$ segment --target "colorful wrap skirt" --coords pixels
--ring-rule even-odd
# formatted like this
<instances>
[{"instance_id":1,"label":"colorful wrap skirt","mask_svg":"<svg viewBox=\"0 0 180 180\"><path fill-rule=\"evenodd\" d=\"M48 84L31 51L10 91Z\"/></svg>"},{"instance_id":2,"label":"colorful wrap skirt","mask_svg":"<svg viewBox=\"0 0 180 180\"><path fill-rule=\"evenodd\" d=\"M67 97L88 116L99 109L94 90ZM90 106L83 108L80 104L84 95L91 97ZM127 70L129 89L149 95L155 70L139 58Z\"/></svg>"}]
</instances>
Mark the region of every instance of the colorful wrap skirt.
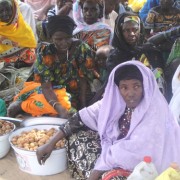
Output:
<instances>
[{"instance_id":1,"label":"colorful wrap skirt","mask_svg":"<svg viewBox=\"0 0 180 180\"><path fill-rule=\"evenodd\" d=\"M32 116L36 116L49 115L54 116L58 115L58 114L54 108L47 102L42 92L41 84L40 83L36 83L32 81L33 82L25 82L24 88L21 90L19 94L15 96L14 101L21 101L21 107L23 110L25 112L32 115ZM71 110L70 96L71 95L67 93L65 88L60 88L58 89L54 89L54 91L58 99L58 102L67 110Z\"/></svg>"}]
</instances>

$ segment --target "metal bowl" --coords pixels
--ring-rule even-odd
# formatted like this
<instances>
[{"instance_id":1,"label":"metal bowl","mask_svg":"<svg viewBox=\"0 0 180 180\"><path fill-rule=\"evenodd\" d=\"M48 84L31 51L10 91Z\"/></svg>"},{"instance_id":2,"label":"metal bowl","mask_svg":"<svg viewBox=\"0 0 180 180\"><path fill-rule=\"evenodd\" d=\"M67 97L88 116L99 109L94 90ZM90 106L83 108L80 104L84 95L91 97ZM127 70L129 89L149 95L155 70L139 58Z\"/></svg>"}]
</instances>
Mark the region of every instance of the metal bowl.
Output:
<instances>
[{"instance_id":1,"label":"metal bowl","mask_svg":"<svg viewBox=\"0 0 180 180\"><path fill-rule=\"evenodd\" d=\"M67 119L60 118L54 117L31 117L33 118L29 118L25 120L24 119L21 123L21 126L27 127L27 126L42 125L61 125L67 122Z\"/></svg>"}]
</instances>

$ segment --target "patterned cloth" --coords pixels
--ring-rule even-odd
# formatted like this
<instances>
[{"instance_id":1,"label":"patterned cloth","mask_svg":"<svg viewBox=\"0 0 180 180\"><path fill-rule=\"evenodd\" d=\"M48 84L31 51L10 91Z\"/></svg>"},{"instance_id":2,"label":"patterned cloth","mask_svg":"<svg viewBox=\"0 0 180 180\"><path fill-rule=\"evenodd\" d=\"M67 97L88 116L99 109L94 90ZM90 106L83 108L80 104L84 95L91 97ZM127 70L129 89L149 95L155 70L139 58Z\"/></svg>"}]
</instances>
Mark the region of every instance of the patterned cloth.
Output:
<instances>
[{"instance_id":1,"label":"patterned cloth","mask_svg":"<svg viewBox=\"0 0 180 180\"><path fill-rule=\"evenodd\" d=\"M69 169L72 176L73 177L77 179L87 179L89 176L91 171L94 167L96 161L100 155L101 151L100 139L98 133L94 131L89 129L88 127L84 126L84 124L81 120L79 115L77 112L63 127L62 125L61 129L65 134L66 136L70 136L68 142L67 146L66 146L68 151ZM124 113L121 117L119 121L120 132L119 139L124 138L129 130L132 109L126 108L125 112ZM104 173L102 177L105 178L102 180L110 180L109 177L110 177L114 180L125 180L128 175L131 174L127 171L122 169L115 169L115 170L108 172ZM126 127L124 130L123 126ZM73 134L71 133L74 132Z\"/></svg>"},{"instance_id":2,"label":"patterned cloth","mask_svg":"<svg viewBox=\"0 0 180 180\"><path fill-rule=\"evenodd\" d=\"M69 56L67 51L67 58L64 63L60 63L56 54L56 49L54 45L55 44L42 44L38 50L38 56L34 66L34 78L35 82L39 82L44 83L51 82L54 87L58 86L65 87L67 91L71 94L72 98L71 97L72 106L78 108L79 106L79 81L80 77L86 77L90 84L94 77L94 69L93 71L94 65L93 56L92 52L90 48L87 44L83 43L82 43L76 47L72 55L70 56ZM91 96L91 92L87 92L87 97Z\"/></svg>"},{"instance_id":3,"label":"patterned cloth","mask_svg":"<svg viewBox=\"0 0 180 180\"><path fill-rule=\"evenodd\" d=\"M152 8L149 12L145 22L145 28L149 29L153 29L155 33L156 32L160 32L165 31L173 27L178 26L180 25L180 12L176 7L172 7L173 10L172 11L173 13L167 15L163 13L160 6L158 6L153 8Z\"/></svg>"},{"instance_id":4,"label":"patterned cloth","mask_svg":"<svg viewBox=\"0 0 180 180\"><path fill-rule=\"evenodd\" d=\"M0 63L1 61L10 63L8 62L22 61L26 63L31 64L33 63L36 57L35 58L35 53L34 48L36 48L36 40L34 36L33 32L29 25L25 22L21 13L18 6L17 2L14 0L12 2L12 11L13 11L12 15L11 22L5 23L0 21Z\"/></svg>"},{"instance_id":5,"label":"patterned cloth","mask_svg":"<svg viewBox=\"0 0 180 180\"><path fill-rule=\"evenodd\" d=\"M72 131L77 133L74 133L69 137L67 146L69 166L69 170L73 178L82 180L88 178L92 169L94 168L96 160L97 160L100 155L101 151L100 139L98 133L84 126L83 122L75 116L75 117L70 120L63 128L63 132L69 132L70 135ZM106 172L103 176L104 180L111 180L106 178L109 177L109 173L112 180L125 180L128 175L129 175L128 171L127 171L120 169L122 170L115 170L111 172ZM132 117L128 115L130 115L132 111L129 111L129 109L126 109L123 115L120 119L120 122L121 122L121 119L126 117L126 120ZM120 134L119 139L125 137L124 129L120 128ZM125 125L126 126L127 122L123 121L122 123L120 123L120 127L124 126ZM126 128L127 132L128 132L129 128ZM82 128L79 130L77 129ZM130 126L130 121L129 124Z\"/></svg>"},{"instance_id":6,"label":"patterned cloth","mask_svg":"<svg viewBox=\"0 0 180 180\"><path fill-rule=\"evenodd\" d=\"M110 44L111 38L111 31L108 29L103 28L105 29L90 30L88 31L84 30L86 31L83 30L74 35L74 37L81 40L86 43L95 51L100 47L104 45L106 45Z\"/></svg>"},{"instance_id":7,"label":"patterned cloth","mask_svg":"<svg viewBox=\"0 0 180 180\"><path fill-rule=\"evenodd\" d=\"M24 48L20 50L16 52L15 52L9 56L7 56L3 58L2 58L5 63L14 63L14 67L19 68L23 67L29 64L30 65L31 65L35 62L36 58L36 55L35 48Z\"/></svg>"},{"instance_id":8,"label":"patterned cloth","mask_svg":"<svg viewBox=\"0 0 180 180\"><path fill-rule=\"evenodd\" d=\"M105 23L103 23L103 18L99 19L98 20L96 23L89 25L85 23L83 19L82 10L78 0L73 4L73 17L77 26L73 33L75 38L77 38L87 43L92 49L96 51L100 46L107 45L111 43L113 33L111 27ZM103 9L103 5L102 0L99 0L98 2Z\"/></svg>"},{"instance_id":9,"label":"patterned cloth","mask_svg":"<svg viewBox=\"0 0 180 180\"><path fill-rule=\"evenodd\" d=\"M19 93L19 94L14 97L14 100L22 102L21 105L22 110L27 113L32 115L33 116L40 116L44 115L57 116L58 114L56 110L50 104L45 98L42 92L42 88L40 83L36 83L32 81L33 82L25 82L24 87ZM67 89L56 86L57 87L53 87L54 91L55 95L56 94L58 101L62 106L64 108L68 111L71 112L75 109L71 108L70 98L70 94L66 92L66 90Z\"/></svg>"},{"instance_id":10,"label":"patterned cloth","mask_svg":"<svg viewBox=\"0 0 180 180\"><path fill-rule=\"evenodd\" d=\"M102 175L102 180L126 180L128 176L129 176L131 172L121 169L115 169L111 171L109 171L107 172Z\"/></svg>"},{"instance_id":11,"label":"patterned cloth","mask_svg":"<svg viewBox=\"0 0 180 180\"><path fill-rule=\"evenodd\" d=\"M131 115L133 110L130 108L126 108L124 115L121 117L119 124L120 134L118 138L119 139L120 139L126 136L128 132L130 127Z\"/></svg>"},{"instance_id":12,"label":"patterned cloth","mask_svg":"<svg viewBox=\"0 0 180 180\"><path fill-rule=\"evenodd\" d=\"M81 130L78 131L80 132L74 133L71 137L70 135L67 148L68 156L68 160L69 170L73 178L82 180L86 180L89 176L91 171L94 167L96 161L100 155L101 151L100 141L98 133L89 129L90 128L85 128Z\"/></svg>"}]
</instances>

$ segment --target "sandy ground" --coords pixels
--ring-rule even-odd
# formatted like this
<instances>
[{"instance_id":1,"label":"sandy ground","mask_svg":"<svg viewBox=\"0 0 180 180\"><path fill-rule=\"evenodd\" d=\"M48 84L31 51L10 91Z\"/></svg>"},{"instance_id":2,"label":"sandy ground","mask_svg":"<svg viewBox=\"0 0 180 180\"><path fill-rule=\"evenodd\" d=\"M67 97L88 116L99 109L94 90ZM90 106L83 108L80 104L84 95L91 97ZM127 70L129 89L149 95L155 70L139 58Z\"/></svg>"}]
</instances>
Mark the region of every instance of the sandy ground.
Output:
<instances>
[{"instance_id":1,"label":"sandy ground","mask_svg":"<svg viewBox=\"0 0 180 180\"><path fill-rule=\"evenodd\" d=\"M12 149L5 158L0 159L0 180L73 180L70 176L67 170L59 174L54 175L50 176L39 176L31 175L20 170L16 161L16 158L14 153Z\"/></svg>"}]
</instances>

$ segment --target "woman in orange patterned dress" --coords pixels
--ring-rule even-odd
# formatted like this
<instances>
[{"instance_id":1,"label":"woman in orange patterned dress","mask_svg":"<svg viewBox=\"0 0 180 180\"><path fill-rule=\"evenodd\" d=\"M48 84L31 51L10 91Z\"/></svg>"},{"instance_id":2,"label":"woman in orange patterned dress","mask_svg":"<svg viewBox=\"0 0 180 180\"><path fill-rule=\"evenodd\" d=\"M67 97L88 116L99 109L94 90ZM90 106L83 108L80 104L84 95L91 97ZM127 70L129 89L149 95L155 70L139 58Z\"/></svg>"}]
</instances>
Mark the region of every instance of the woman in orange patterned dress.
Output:
<instances>
[{"instance_id":1,"label":"woman in orange patterned dress","mask_svg":"<svg viewBox=\"0 0 180 180\"><path fill-rule=\"evenodd\" d=\"M104 7L104 4L102 0L82 0L78 3L81 7L82 11L83 19L80 20L76 18L78 18L80 13L80 8L77 7L73 9L73 16L76 20L77 28L76 28L73 33L75 35L73 36L87 43L90 47L96 51L98 48L104 45L107 45L111 43L112 36L112 32L111 27L104 23L102 21Z\"/></svg>"},{"instance_id":2,"label":"woman in orange patterned dress","mask_svg":"<svg viewBox=\"0 0 180 180\"><path fill-rule=\"evenodd\" d=\"M34 82L29 82L25 84L25 88L15 97L15 101L12 103L8 109L8 116L15 117L21 110L34 116L49 115L59 115L60 117L67 118L73 107L74 108L79 109L87 105L88 100L92 95L90 88L90 84L94 77L94 70L93 53L88 45L84 43L77 39L72 38L72 33L75 27L75 23L70 17L66 16L54 16L49 19L49 21L47 25L48 31L52 39L53 44L47 43L42 43L37 51L37 60L34 65Z\"/></svg>"}]
</instances>

